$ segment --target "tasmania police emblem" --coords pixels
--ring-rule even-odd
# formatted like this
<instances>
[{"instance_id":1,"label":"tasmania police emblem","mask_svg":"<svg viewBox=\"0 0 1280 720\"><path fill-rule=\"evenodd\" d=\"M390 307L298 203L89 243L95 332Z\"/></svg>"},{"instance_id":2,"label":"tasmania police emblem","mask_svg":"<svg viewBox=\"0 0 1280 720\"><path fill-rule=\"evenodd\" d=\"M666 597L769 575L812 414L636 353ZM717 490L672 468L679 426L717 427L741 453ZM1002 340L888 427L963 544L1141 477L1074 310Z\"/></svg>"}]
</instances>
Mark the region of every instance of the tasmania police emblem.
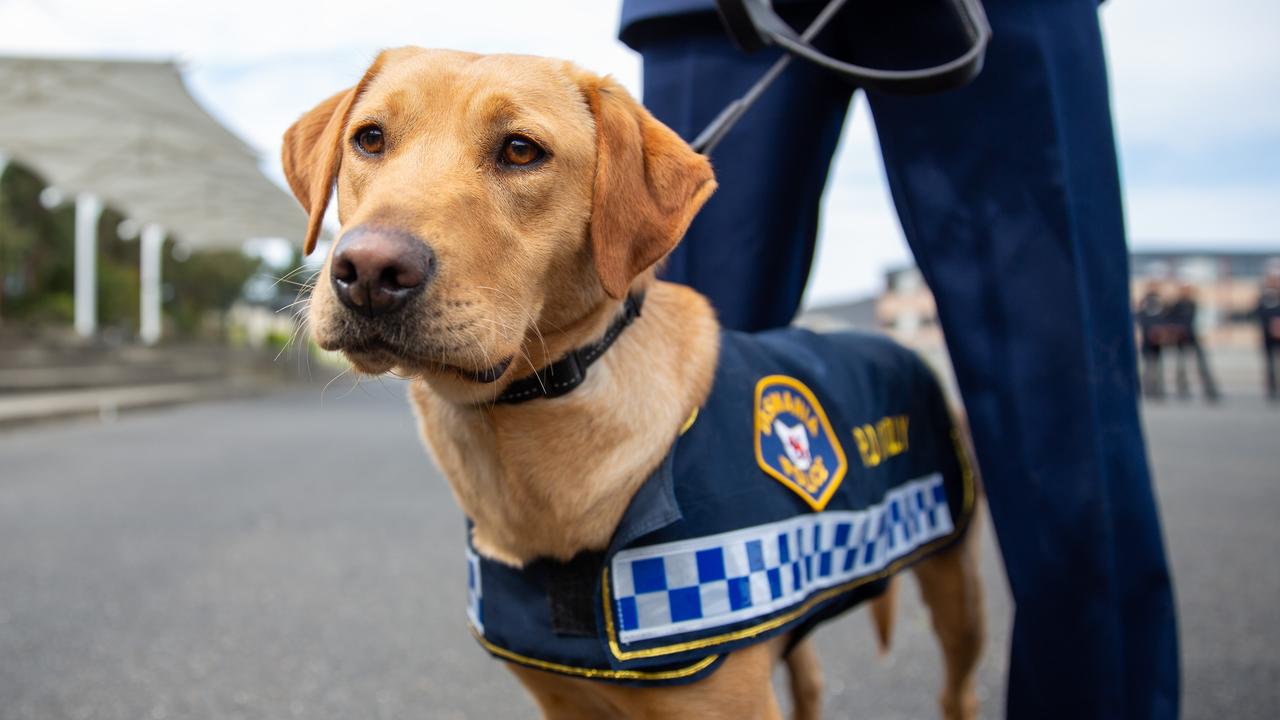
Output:
<instances>
[{"instance_id":1,"label":"tasmania police emblem","mask_svg":"<svg viewBox=\"0 0 1280 720\"><path fill-rule=\"evenodd\" d=\"M780 375L770 375L759 379L755 389L755 455L761 469L798 494L817 512L823 509L841 483L847 471L846 457L825 413L814 394L801 382L791 377Z\"/></svg>"}]
</instances>

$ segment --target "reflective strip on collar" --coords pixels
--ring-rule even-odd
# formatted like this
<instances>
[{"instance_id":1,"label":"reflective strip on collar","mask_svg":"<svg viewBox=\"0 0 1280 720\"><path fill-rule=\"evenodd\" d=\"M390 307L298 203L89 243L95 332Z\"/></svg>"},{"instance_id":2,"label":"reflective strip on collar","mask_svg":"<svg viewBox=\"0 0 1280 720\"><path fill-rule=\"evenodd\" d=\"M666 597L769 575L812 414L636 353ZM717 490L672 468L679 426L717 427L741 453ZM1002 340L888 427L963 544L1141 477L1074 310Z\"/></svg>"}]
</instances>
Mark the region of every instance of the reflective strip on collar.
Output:
<instances>
[{"instance_id":1,"label":"reflective strip on collar","mask_svg":"<svg viewBox=\"0 0 1280 720\"><path fill-rule=\"evenodd\" d=\"M918 547L954 531L941 474L933 473L891 490L880 503L861 511L825 511L705 537L619 551L612 559L610 572L619 640L623 643L667 637L748 621L796 606L818 591L878 572Z\"/></svg>"}]
</instances>

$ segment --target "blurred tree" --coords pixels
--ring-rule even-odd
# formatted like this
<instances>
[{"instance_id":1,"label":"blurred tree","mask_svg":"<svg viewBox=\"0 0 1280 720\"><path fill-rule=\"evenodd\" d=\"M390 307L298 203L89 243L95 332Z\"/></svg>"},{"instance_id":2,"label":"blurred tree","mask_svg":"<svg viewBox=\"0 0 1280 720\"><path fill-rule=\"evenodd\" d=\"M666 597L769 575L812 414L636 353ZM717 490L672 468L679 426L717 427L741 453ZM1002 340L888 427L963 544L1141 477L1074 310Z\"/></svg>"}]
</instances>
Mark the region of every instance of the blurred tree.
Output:
<instances>
[{"instance_id":1,"label":"blurred tree","mask_svg":"<svg viewBox=\"0 0 1280 720\"><path fill-rule=\"evenodd\" d=\"M74 272L73 242L74 210L66 204L51 211L40 203L40 194L46 185L40 177L20 165L9 164L0 180L0 317L33 322L71 323L73 305L72 296Z\"/></svg>"},{"instance_id":2,"label":"blurred tree","mask_svg":"<svg viewBox=\"0 0 1280 720\"><path fill-rule=\"evenodd\" d=\"M135 336L139 324L140 296L140 243L136 237L123 241L119 236L118 229L125 216L113 208L108 206L101 215L98 225L98 321L101 328L115 330L125 337Z\"/></svg>"},{"instance_id":3,"label":"blurred tree","mask_svg":"<svg viewBox=\"0 0 1280 720\"><path fill-rule=\"evenodd\" d=\"M6 313L6 300L9 295L17 295L23 288L25 279L21 263L29 254L37 239L37 234L31 227L21 223L10 208L11 202L7 193L0 189L0 324L4 321Z\"/></svg>"},{"instance_id":4,"label":"blurred tree","mask_svg":"<svg viewBox=\"0 0 1280 720\"><path fill-rule=\"evenodd\" d=\"M47 185L39 176L22 166L9 164L0 178L0 322L11 321L37 326L69 327L74 315L74 204L67 201L50 210L41 203L40 195ZM246 282L259 268L260 262L237 251L198 252L181 261L174 258L172 241L164 249L164 311L178 335L189 337L200 334L208 317L225 313L241 294ZM134 237L123 241L116 230L125 218L117 209L106 207L98 223L98 321L102 330L114 330L123 337L135 336L140 306L139 241ZM218 333L223 329L219 318Z\"/></svg>"},{"instance_id":5,"label":"blurred tree","mask_svg":"<svg viewBox=\"0 0 1280 720\"><path fill-rule=\"evenodd\" d=\"M222 316L241 295L245 284L259 268L260 260L248 257L239 251L207 251L192 254L184 260L175 259L170 244L166 243L163 273L166 285L173 289L167 308L174 324L174 328L180 336L189 337L202 334L206 318L212 313L218 314L217 332L222 335L226 332Z\"/></svg>"}]
</instances>

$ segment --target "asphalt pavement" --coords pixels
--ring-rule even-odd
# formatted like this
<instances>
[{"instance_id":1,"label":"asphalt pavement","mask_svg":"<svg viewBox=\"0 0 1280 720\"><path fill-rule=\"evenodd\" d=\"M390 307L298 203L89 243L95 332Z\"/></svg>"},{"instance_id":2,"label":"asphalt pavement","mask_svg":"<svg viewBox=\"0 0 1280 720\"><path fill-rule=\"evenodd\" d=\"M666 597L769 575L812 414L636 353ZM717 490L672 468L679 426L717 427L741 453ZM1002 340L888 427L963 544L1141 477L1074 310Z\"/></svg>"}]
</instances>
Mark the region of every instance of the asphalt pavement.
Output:
<instances>
[{"instance_id":1,"label":"asphalt pavement","mask_svg":"<svg viewBox=\"0 0 1280 720\"><path fill-rule=\"evenodd\" d=\"M466 629L462 515L419 444L401 383L365 381L355 389L340 380L322 394L318 386L254 398L156 410L111 419L10 429L0 435L0 720L305 718L319 720L534 717L534 708L512 678L477 646ZM1252 397L1237 397L1218 407L1175 402L1146 408L1147 424L1178 591L1184 653L1184 718L1280 718L1280 524L1280 410ZM892 656L878 659L865 610L850 614L821 632L819 643L826 669L830 718L933 718L940 665L923 610L907 586ZM1010 602L989 531L983 538L990 634L980 678L985 717L1001 717Z\"/></svg>"}]
</instances>

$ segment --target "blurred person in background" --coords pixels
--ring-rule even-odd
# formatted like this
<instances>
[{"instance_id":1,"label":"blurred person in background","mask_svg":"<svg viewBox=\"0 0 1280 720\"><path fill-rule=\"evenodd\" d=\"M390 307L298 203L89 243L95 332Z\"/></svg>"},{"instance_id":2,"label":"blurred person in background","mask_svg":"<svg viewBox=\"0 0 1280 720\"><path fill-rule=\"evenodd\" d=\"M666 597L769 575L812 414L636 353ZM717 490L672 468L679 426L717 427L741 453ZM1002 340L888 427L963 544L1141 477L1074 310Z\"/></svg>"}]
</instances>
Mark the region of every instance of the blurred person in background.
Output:
<instances>
[{"instance_id":1,"label":"blurred person in background","mask_svg":"<svg viewBox=\"0 0 1280 720\"><path fill-rule=\"evenodd\" d=\"M982 74L963 89L931 96L892 96L867 92L889 184L905 235L934 296L970 424L1015 605L1006 707L1009 718L1158 719L1178 716L1179 656L1171 583L1139 418L1126 241L1097 0L985 0L993 35ZM712 156L720 186L669 259L664 277L691 285L709 297L726 327L753 331L790 324L796 314L813 257L821 195L855 87L809 62L793 62L717 147ZM642 54L644 104L688 141L749 88L780 55L776 47L749 55L737 50L717 20L713 0L622 0L620 39ZM871 3L854 0L814 42L835 57L881 66L922 67L951 50L926 40L937 16L920 3ZM825 3L799 0L775 3L793 27L805 28Z\"/></svg>"},{"instance_id":2,"label":"blurred person in background","mask_svg":"<svg viewBox=\"0 0 1280 720\"><path fill-rule=\"evenodd\" d=\"M1160 284L1151 281L1135 309L1135 317L1138 327L1142 360L1141 383L1144 396L1153 399L1164 399L1164 374L1162 360L1163 347L1167 344L1166 334L1169 327L1170 312L1161 294Z\"/></svg>"},{"instance_id":3,"label":"blurred person in background","mask_svg":"<svg viewBox=\"0 0 1280 720\"><path fill-rule=\"evenodd\" d=\"M1171 348L1175 354L1176 366L1175 374L1177 391L1180 398L1189 400L1191 393L1186 368L1188 352L1192 355L1196 363L1203 395L1206 401L1212 403L1218 401L1219 395L1216 385L1209 368L1204 350L1199 340L1196 324L1198 308L1196 300L1196 290L1192 284L1185 282L1179 284L1176 299L1169 308L1169 319L1172 331L1172 339Z\"/></svg>"},{"instance_id":4,"label":"blurred person in background","mask_svg":"<svg viewBox=\"0 0 1280 720\"><path fill-rule=\"evenodd\" d=\"M1280 389L1277 384L1277 355L1280 355L1280 258L1269 262L1260 291L1256 314L1259 320L1262 339L1267 397L1273 403L1280 402Z\"/></svg>"}]
</instances>

